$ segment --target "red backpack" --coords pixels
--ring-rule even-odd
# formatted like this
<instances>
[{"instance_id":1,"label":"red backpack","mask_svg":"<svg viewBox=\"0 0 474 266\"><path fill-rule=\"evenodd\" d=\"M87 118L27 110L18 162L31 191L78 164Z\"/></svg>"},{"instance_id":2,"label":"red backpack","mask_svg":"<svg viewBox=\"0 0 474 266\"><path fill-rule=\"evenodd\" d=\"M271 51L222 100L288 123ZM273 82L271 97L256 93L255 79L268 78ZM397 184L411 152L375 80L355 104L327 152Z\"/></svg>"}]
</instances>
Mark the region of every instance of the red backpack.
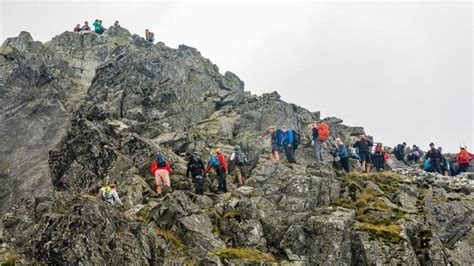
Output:
<instances>
[{"instance_id":1,"label":"red backpack","mask_svg":"<svg viewBox=\"0 0 474 266\"><path fill-rule=\"evenodd\" d=\"M324 142L329 138L329 134L330 130L328 125L324 122L323 122L317 127L318 131L318 139L319 141Z\"/></svg>"}]
</instances>

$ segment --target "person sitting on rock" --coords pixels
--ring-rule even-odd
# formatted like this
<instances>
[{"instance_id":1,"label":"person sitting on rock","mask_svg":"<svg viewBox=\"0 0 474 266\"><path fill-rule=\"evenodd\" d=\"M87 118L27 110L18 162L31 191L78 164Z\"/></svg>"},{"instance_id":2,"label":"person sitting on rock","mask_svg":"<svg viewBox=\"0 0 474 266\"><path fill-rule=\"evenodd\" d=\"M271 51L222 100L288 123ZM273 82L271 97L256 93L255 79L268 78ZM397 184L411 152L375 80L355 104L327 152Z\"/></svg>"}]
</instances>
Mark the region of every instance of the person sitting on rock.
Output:
<instances>
[{"instance_id":1,"label":"person sitting on rock","mask_svg":"<svg viewBox=\"0 0 474 266\"><path fill-rule=\"evenodd\" d=\"M150 29L146 29L145 32L145 37L146 41L149 41L147 42L153 43L154 41L154 33L150 31L148 30Z\"/></svg>"},{"instance_id":2,"label":"person sitting on rock","mask_svg":"<svg viewBox=\"0 0 474 266\"><path fill-rule=\"evenodd\" d=\"M212 151L211 149L211 156L208 162L208 164L205 170L205 174L207 174L211 168L213 168L218 176L219 183L218 186L218 194L225 193L227 193L227 187L226 176L228 173L228 168L227 161L224 154L219 151L221 150L217 149L213 149Z\"/></svg>"},{"instance_id":3,"label":"person sitting on rock","mask_svg":"<svg viewBox=\"0 0 474 266\"><path fill-rule=\"evenodd\" d=\"M195 185L195 193L199 195L203 195L204 191L204 173L205 169L204 164L200 157L198 156L197 152L194 151L193 153L189 154L186 175L189 178L190 173L192 178Z\"/></svg>"},{"instance_id":4,"label":"person sitting on rock","mask_svg":"<svg viewBox=\"0 0 474 266\"><path fill-rule=\"evenodd\" d=\"M284 148L287 159L290 164L296 164L296 161L294 155L293 143L294 139L294 134L293 130L287 130L289 129L285 126L283 126L282 129L282 131L284 135L283 140Z\"/></svg>"},{"instance_id":5,"label":"person sitting on rock","mask_svg":"<svg viewBox=\"0 0 474 266\"><path fill-rule=\"evenodd\" d=\"M413 145L412 149L408 155L407 158L408 163L418 163L418 161L422 156L423 154L421 150L417 145Z\"/></svg>"},{"instance_id":6,"label":"person sitting on rock","mask_svg":"<svg viewBox=\"0 0 474 266\"><path fill-rule=\"evenodd\" d=\"M381 143L380 145L380 143L376 145L372 160L375 168L376 168L377 172L383 171L385 166L386 158L386 154Z\"/></svg>"},{"instance_id":7,"label":"person sitting on rock","mask_svg":"<svg viewBox=\"0 0 474 266\"><path fill-rule=\"evenodd\" d=\"M336 138L335 143L336 143L336 147L337 149L336 154L340 159L341 164L346 173L350 172L349 158L349 154L347 149L340 138Z\"/></svg>"},{"instance_id":8,"label":"person sitting on rock","mask_svg":"<svg viewBox=\"0 0 474 266\"><path fill-rule=\"evenodd\" d=\"M456 156L456 161L458 165L458 169L457 173L467 172L470 166L470 163L473 159L474 155L469 153L465 147L460 147L460 151Z\"/></svg>"},{"instance_id":9,"label":"person sitting on rock","mask_svg":"<svg viewBox=\"0 0 474 266\"><path fill-rule=\"evenodd\" d=\"M436 172L442 174L442 172L440 164L441 159L441 155L437 149L435 147L434 143L430 143L430 150L426 153L425 158L426 159L429 161L430 168L429 172Z\"/></svg>"},{"instance_id":10,"label":"person sitting on rock","mask_svg":"<svg viewBox=\"0 0 474 266\"><path fill-rule=\"evenodd\" d=\"M116 27L120 27L119 21L118 20L114 22L113 26Z\"/></svg>"},{"instance_id":11,"label":"person sitting on rock","mask_svg":"<svg viewBox=\"0 0 474 266\"><path fill-rule=\"evenodd\" d=\"M102 25L102 20L100 20L96 19L94 23L93 22L94 30L97 34L102 34L104 31L104 29Z\"/></svg>"},{"instance_id":12,"label":"person sitting on rock","mask_svg":"<svg viewBox=\"0 0 474 266\"><path fill-rule=\"evenodd\" d=\"M269 158L272 163L275 164L279 161L279 153L278 155L279 149L277 134L277 131L275 126L269 126L267 129L267 133L271 135L271 141L270 139L271 147L271 152Z\"/></svg>"},{"instance_id":13,"label":"person sitting on rock","mask_svg":"<svg viewBox=\"0 0 474 266\"><path fill-rule=\"evenodd\" d=\"M358 153L362 166L362 172L366 172L366 173L370 172L371 163L371 157L370 152L372 145L373 147L373 142L368 139L365 135L361 134L360 136L359 134L359 140L353 144L353 148L357 148L358 149Z\"/></svg>"},{"instance_id":14,"label":"person sitting on rock","mask_svg":"<svg viewBox=\"0 0 474 266\"><path fill-rule=\"evenodd\" d=\"M76 32L80 32L81 31L81 27L80 24L77 24L73 31Z\"/></svg>"},{"instance_id":15,"label":"person sitting on rock","mask_svg":"<svg viewBox=\"0 0 474 266\"><path fill-rule=\"evenodd\" d=\"M240 146L235 144L234 151L230 157L230 161L233 162L235 170L234 169L235 175L236 179L237 177L238 182L238 186L240 187L244 185L244 179L242 175L242 170L241 168L246 165L248 161L245 155L242 151Z\"/></svg>"},{"instance_id":16,"label":"person sitting on rock","mask_svg":"<svg viewBox=\"0 0 474 266\"><path fill-rule=\"evenodd\" d=\"M405 164L407 164L407 162L405 160L405 148L407 144L404 141L402 144L398 144L394 149L394 154L397 159Z\"/></svg>"},{"instance_id":17,"label":"person sitting on rock","mask_svg":"<svg viewBox=\"0 0 474 266\"><path fill-rule=\"evenodd\" d=\"M90 31L91 29L87 20L86 22L85 20L84 25L83 27L82 25L81 31Z\"/></svg>"},{"instance_id":18,"label":"person sitting on rock","mask_svg":"<svg viewBox=\"0 0 474 266\"><path fill-rule=\"evenodd\" d=\"M171 163L167 160L165 155L161 153L159 153L153 161L151 165L151 172L152 176L155 176L156 186L156 191L159 197L162 193L163 183L168 192L171 188L170 179Z\"/></svg>"},{"instance_id":19,"label":"person sitting on rock","mask_svg":"<svg viewBox=\"0 0 474 266\"><path fill-rule=\"evenodd\" d=\"M98 197L104 201L113 205L119 206L123 207L123 204L118 195L117 190L117 184L114 183L110 184L107 180L104 185L99 191L99 193Z\"/></svg>"}]
</instances>

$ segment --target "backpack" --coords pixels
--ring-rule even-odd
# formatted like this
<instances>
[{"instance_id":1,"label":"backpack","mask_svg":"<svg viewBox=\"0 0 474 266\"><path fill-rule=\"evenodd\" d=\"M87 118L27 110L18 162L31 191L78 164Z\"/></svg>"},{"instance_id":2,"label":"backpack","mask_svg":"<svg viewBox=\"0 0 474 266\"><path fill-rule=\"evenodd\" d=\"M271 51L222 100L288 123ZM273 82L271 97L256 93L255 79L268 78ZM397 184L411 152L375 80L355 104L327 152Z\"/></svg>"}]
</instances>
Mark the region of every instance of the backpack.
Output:
<instances>
[{"instance_id":1,"label":"backpack","mask_svg":"<svg viewBox=\"0 0 474 266\"><path fill-rule=\"evenodd\" d=\"M242 151L237 151L235 154L235 164L238 166L244 166L248 161L245 155Z\"/></svg>"},{"instance_id":2,"label":"backpack","mask_svg":"<svg viewBox=\"0 0 474 266\"><path fill-rule=\"evenodd\" d=\"M156 160L157 166L161 167L165 167L166 165L166 157L162 154L158 154L156 158Z\"/></svg>"},{"instance_id":3,"label":"backpack","mask_svg":"<svg viewBox=\"0 0 474 266\"><path fill-rule=\"evenodd\" d=\"M299 131L297 131L293 130L293 150L296 150L298 147L301 141L301 135Z\"/></svg>"},{"instance_id":4,"label":"backpack","mask_svg":"<svg viewBox=\"0 0 474 266\"><path fill-rule=\"evenodd\" d=\"M218 168L221 165L217 157L217 155L212 155L209 161L210 165L214 168Z\"/></svg>"},{"instance_id":5,"label":"backpack","mask_svg":"<svg viewBox=\"0 0 474 266\"><path fill-rule=\"evenodd\" d=\"M425 159L424 165L424 169L425 171L429 171L431 167L430 161L427 159L426 161Z\"/></svg>"},{"instance_id":6,"label":"backpack","mask_svg":"<svg viewBox=\"0 0 474 266\"><path fill-rule=\"evenodd\" d=\"M190 164L189 167L192 172L193 172L200 167L199 164L199 157L195 155L192 155L190 160Z\"/></svg>"},{"instance_id":7,"label":"backpack","mask_svg":"<svg viewBox=\"0 0 474 266\"><path fill-rule=\"evenodd\" d=\"M322 142L326 141L329 137L330 129L328 125L324 122L322 122L318 127L318 140Z\"/></svg>"},{"instance_id":8,"label":"backpack","mask_svg":"<svg viewBox=\"0 0 474 266\"><path fill-rule=\"evenodd\" d=\"M280 147L284 145L283 143L284 139L284 133L281 129L277 129L276 133L277 137L277 143L279 147L280 145Z\"/></svg>"}]
</instances>

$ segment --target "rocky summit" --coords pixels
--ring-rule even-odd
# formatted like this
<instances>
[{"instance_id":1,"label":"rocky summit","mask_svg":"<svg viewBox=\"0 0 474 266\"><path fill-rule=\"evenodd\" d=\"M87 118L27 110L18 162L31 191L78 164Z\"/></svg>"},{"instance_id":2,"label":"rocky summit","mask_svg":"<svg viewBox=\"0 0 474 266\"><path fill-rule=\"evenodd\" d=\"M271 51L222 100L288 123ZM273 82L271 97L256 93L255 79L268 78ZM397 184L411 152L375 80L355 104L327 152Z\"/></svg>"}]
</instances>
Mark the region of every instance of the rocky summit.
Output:
<instances>
[{"instance_id":1,"label":"rocky summit","mask_svg":"<svg viewBox=\"0 0 474 266\"><path fill-rule=\"evenodd\" d=\"M344 125L342 120L334 117L321 118L320 114L283 101L276 92L257 96L245 90L244 82L232 72L220 73L219 68L193 48L183 45L173 50L162 43L152 44L120 27L112 27L103 34L66 32L45 43L36 42L27 31L5 41L0 49L0 211L2 215L0 261L5 264L104 265L397 265L474 265L474 183L472 174L465 174L454 178L425 173L417 167L405 167L394 159L389 160L389 171L369 174L343 173L329 152L338 136L346 143L353 143L358 134L365 133L363 128ZM235 145L240 145L250 161L243 169L245 185L237 188L231 169L227 179L229 193L217 194L217 179L212 170L205 183L205 195L194 195L194 183L186 175L186 152L197 150L207 162L211 148L219 147L229 158ZM301 129L302 140L296 155L297 164L288 164L283 157L277 165L269 162L270 141L265 129L272 125ZM163 153L172 162L171 191L157 198L154 191L155 180L149 173L151 163L157 153ZM316 162L310 149L309 124L322 121L329 123L331 135L324 145L325 162ZM115 207L97 198L97 193L107 176L117 182L124 208Z\"/></svg>"}]
</instances>

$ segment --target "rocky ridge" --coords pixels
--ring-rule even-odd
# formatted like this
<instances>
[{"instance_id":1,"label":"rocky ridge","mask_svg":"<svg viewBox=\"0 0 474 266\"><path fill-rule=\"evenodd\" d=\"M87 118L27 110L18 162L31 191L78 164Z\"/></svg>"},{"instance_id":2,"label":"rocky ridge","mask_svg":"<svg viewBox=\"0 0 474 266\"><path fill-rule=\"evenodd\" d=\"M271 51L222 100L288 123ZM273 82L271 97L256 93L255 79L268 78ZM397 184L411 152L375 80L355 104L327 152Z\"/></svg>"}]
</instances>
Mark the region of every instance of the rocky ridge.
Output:
<instances>
[{"instance_id":1,"label":"rocky ridge","mask_svg":"<svg viewBox=\"0 0 474 266\"><path fill-rule=\"evenodd\" d=\"M0 260L15 260L22 264L115 264L158 265L175 263L211 265L257 263L299 265L357 265L361 264L460 265L473 264L473 229L474 213L472 176L467 175L454 179L427 174L415 168L397 167L397 161L391 160L392 172L366 174L342 174L332 162L315 163L308 145L307 125L324 120L330 124L332 135L325 148L327 152L337 136L349 144L364 128L345 126L342 120L332 117L321 119L319 114L282 101L277 93L256 96L244 91L244 82L231 72L221 74L218 68L195 49L183 45L174 50L160 43L154 45L120 27L113 27L103 35L65 32L46 44L33 41L28 32L7 40L0 49L1 110L0 114L2 205L4 229ZM198 150L207 160L210 148L218 146L228 155L237 143L243 148L251 161L244 171L248 178L245 186L219 196L212 193L201 196L194 194L192 181L185 177L185 151ZM296 156L299 165L270 164L267 160L269 138L263 133L268 125L285 125L303 130L303 142ZM174 191L162 198L153 198L153 179L148 173L150 162L157 152L164 152L173 162L172 184ZM124 211L96 200L94 194L107 175L118 181L120 194L126 207ZM216 191L217 181L212 176L206 186L208 191ZM25 132L13 136L10 132ZM235 181L229 176L229 186Z\"/></svg>"}]
</instances>

